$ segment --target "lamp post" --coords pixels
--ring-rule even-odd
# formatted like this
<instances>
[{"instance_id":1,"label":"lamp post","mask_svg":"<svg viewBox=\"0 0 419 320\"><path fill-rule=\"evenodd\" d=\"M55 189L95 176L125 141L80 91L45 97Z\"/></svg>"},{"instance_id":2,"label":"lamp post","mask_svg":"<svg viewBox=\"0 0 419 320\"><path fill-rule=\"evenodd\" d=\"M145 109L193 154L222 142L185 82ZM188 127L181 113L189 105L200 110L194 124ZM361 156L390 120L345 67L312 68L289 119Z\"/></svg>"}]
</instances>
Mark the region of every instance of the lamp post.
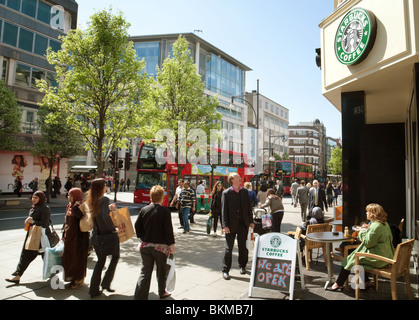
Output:
<instances>
[{"instance_id":1,"label":"lamp post","mask_svg":"<svg viewBox=\"0 0 419 320\"><path fill-rule=\"evenodd\" d=\"M256 130L255 139L256 143L255 150L255 158L257 157L257 154L259 143L258 131L259 127L259 79L257 79L256 101L256 111L252 103L248 101L241 96L233 96L231 97L231 101L230 108L234 108L235 107L234 100L236 99L241 100L248 104L252 109L256 117ZM258 190L258 186L259 180L258 178L256 186L256 190ZM259 171L255 174L259 177L260 173ZM253 163L255 164L256 159L254 159Z\"/></svg>"}]
</instances>

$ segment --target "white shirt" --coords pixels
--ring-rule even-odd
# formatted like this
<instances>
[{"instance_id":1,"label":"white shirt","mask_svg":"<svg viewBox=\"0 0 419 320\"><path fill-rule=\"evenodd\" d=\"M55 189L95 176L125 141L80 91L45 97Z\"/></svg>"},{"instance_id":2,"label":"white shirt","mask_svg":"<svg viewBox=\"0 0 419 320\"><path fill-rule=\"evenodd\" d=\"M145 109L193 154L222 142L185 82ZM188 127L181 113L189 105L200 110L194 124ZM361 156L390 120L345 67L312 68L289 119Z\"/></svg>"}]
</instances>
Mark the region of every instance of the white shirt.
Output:
<instances>
[{"instance_id":1,"label":"white shirt","mask_svg":"<svg viewBox=\"0 0 419 320\"><path fill-rule=\"evenodd\" d=\"M197 192L197 194L205 194L205 189L204 185L200 184L201 185L198 185L196 190Z\"/></svg>"}]
</instances>

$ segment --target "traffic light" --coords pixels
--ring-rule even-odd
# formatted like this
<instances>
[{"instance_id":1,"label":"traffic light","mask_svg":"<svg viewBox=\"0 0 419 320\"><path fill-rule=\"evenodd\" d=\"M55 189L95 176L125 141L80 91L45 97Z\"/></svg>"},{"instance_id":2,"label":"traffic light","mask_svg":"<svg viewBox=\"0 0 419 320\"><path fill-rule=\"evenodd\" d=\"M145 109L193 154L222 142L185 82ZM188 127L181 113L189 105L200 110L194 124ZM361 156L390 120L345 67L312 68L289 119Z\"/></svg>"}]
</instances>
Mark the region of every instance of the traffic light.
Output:
<instances>
[{"instance_id":1,"label":"traffic light","mask_svg":"<svg viewBox=\"0 0 419 320\"><path fill-rule=\"evenodd\" d=\"M118 169L122 169L123 167L123 159L119 159L118 164Z\"/></svg>"},{"instance_id":2,"label":"traffic light","mask_svg":"<svg viewBox=\"0 0 419 320\"><path fill-rule=\"evenodd\" d=\"M111 165L111 168L114 169L115 169L116 159L116 151L113 151L110 155L110 159L109 161Z\"/></svg>"},{"instance_id":3,"label":"traffic light","mask_svg":"<svg viewBox=\"0 0 419 320\"><path fill-rule=\"evenodd\" d=\"M130 169L130 165L132 160L131 154L130 152L126 152L125 155L125 170L129 170Z\"/></svg>"}]
</instances>

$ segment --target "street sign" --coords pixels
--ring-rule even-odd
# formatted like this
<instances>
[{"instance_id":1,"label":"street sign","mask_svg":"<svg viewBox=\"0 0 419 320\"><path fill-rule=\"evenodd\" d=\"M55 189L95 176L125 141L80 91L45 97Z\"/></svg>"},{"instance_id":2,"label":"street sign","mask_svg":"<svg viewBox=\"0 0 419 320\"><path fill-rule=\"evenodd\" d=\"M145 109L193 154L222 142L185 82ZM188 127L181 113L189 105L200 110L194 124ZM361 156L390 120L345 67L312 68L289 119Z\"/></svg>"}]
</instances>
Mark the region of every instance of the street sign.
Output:
<instances>
[{"instance_id":1,"label":"street sign","mask_svg":"<svg viewBox=\"0 0 419 320\"><path fill-rule=\"evenodd\" d=\"M291 301L293 298L294 284L296 265L297 250L298 244L297 240L280 233L267 233L256 238L253 259L252 270L249 288L249 297L252 297L253 287L289 292ZM299 260L300 274L302 269L301 257L299 255ZM304 287L304 282L302 274L300 276L303 289Z\"/></svg>"}]
</instances>

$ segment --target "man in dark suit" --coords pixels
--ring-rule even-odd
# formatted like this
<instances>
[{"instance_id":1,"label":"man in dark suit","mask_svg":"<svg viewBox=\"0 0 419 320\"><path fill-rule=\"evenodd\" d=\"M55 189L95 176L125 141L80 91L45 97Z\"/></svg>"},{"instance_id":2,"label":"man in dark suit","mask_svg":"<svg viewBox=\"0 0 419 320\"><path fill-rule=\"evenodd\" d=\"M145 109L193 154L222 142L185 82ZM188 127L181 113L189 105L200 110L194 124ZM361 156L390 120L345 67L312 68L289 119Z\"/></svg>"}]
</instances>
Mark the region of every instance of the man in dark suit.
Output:
<instances>
[{"instance_id":1,"label":"man in dark suit","mask_svg":"<svg viewBox=\"0 0 419 320\"><path fill-rule=\"evenodd\" d=\"M237 239L239 252L238 261L239 259L240 274L246 274L246 270L245 268L248 261L248 250L246 247L246 242L249 226L253 229L254 227L252 210L251 209L250 200L247 189L241 187L241 178L238 173L231 173L228 177L228 182L232 186L223 192L221 201L222 205L222 226L225 233L226 243L225 252L223 260L223 279L230 280L229 272L232 261L232 253L235 239L237 234Z\"/></svg>"},{"instance_id":2,"label":"man in dark suit","mask_svg":"<svg viewBox=\"0 0 419 320\"><path fill-rule=\"evenodd\" d=\"M309 194L309 199L308 203L309 213L311 214L313 208L315 207L319 207L323 210L322 211L326 210L327 213L328 209L325 191L323 189L319 188L319 184L317 180L313 180L313 187L310 189Z\"/></svg>"}]
</instances>

